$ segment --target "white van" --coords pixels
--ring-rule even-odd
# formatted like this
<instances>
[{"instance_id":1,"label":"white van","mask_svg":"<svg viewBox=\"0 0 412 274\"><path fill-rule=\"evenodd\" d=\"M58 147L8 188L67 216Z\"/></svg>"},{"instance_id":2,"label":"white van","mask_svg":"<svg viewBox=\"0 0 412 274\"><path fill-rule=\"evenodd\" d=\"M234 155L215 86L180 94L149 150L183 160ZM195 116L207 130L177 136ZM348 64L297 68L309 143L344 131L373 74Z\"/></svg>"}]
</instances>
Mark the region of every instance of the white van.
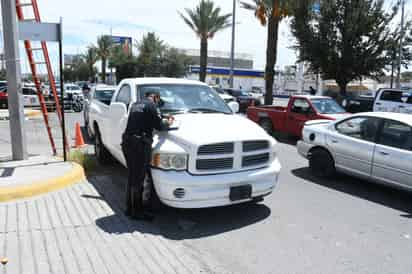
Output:
<instances>
[{"instance_id":1,"label":"white van","mask_svg":"<svg viewBox=\"0 0 412 274\"><path fill-rule=\"evenodd\" d=\"M412 114L412 92L404 90L396 89L379 89L377 92L374 103L373 112L388 112L405 113Z\"/></svg>"}]
</instances>

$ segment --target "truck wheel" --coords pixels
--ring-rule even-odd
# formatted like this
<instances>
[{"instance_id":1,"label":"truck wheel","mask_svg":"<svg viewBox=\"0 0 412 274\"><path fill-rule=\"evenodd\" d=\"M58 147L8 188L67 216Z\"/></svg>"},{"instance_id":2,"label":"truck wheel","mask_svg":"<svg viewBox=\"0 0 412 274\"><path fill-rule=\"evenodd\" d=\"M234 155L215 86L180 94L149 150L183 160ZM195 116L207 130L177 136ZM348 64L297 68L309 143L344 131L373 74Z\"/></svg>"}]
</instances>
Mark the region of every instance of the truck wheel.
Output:
<instances>
[{"instance_id":1,"label":"truck wheel","mask_svg":"<svg viewBox=\"0 0 412 274\"><path fill-rule=\"evenodd\" d=\"M104 165L109 163L111 158L110 159L110 154L107 150L102 142L100 133L97 127L95 127L95 133L96 133L94 145L95 149L95 154L97 159L99 163Z\"/></svg>"},{"instance_id":2,"label":"truck wheel","mask_svg":"<svg viewBox=\"0 0 412 274\"><path fill-rule=\"evenodd\" d=\"M273 131L273 127L272 123L270 119L261 119L259 123L260 126L270 135L272 135Z\"/></svg>"},{"instance_id":3,"label":"truck wheel","mask_svg":"<svg viewBox=\"0 0 412 274\"><path fill-rule=\"evenodd\" d=\"M319 177L326 178L330 177L335 174L336 170L335 167L334 160L328 151L321 149L318 148L311 151L308 158L309 158L309 167L312 173L315 175Z\"/></svg>"}]
</instances>

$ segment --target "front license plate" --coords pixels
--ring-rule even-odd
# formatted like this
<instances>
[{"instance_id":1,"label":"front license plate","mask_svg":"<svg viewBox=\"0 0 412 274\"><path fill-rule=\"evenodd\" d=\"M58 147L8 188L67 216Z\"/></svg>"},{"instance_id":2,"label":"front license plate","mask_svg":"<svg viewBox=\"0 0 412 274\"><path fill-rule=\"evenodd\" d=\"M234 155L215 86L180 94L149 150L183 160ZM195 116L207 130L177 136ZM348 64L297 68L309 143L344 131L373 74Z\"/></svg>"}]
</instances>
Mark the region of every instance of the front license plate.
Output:
<instances>
[{"instance_id":1,"label":"front license plate","mask_svg":"<svg viewBox=\"0 0 412 274\"><path fill-rule=\"evenodd\" d=\"M235 201L247 199L250 199L252 194L252 186L250 185L242 185L244 186L240 186L232 187L230 189L230 193L229 197L231 201Z\"/></svg>"}]
</instances>

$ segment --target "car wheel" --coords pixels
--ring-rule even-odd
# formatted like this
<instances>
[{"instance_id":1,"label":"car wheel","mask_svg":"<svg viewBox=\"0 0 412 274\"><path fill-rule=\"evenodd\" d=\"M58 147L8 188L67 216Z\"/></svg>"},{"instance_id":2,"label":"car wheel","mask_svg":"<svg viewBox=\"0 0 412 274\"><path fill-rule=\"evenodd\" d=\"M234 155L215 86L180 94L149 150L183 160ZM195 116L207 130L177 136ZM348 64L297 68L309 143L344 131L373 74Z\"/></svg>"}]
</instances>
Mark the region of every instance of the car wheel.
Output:
<instances>
[{"instance_id":1,"label":"car wheel","mask_svg":"<svg viewBox=\"0 0 412 274\"><path fill-rule=\"evenodd\" d=\"M110 159L110 154L105 147L101 139L101 136L99 131L97 127L96 126L95 131L96 135L94 144L95 152L96 157L99 163L104 165L109 163L111 158Z\"/></svg>"},{"instance_id":2,"label":"car wheel","mask_svg":"<svg viewBox=\"0 0 412 274\"><path fill-rule=\"evenodd\" d=\"M334 160L328 151L321 149L317 148L310 152L309 157L309 167L312 173L317 176L319 177L326 178L331 177L336 171L335 167Z\"/></svg>"},{"instance_id":3,"label":"car wheel","mask_svg":"<svg viewBox=\"0 0 412 274\"><path fill-rule=\"evenodd\" d=\"M272 135L273 131L273 127L272 123L270 119L261 119L259 123L260 126L270 135Z\"/></svg>"}]
</instances>

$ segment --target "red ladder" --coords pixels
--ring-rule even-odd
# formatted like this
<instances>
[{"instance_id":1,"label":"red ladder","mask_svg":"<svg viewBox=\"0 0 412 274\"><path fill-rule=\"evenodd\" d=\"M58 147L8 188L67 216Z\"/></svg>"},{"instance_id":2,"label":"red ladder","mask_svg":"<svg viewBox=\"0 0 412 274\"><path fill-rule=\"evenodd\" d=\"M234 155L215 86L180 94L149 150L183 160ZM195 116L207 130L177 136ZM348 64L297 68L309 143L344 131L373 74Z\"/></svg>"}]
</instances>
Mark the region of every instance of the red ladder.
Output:
<instances>
[{"instance_id":1,"label":"red ladder","mask_svg":"<svg viewBox=\"0 0 412 274\"><path fill-rule=\"evenodd\" d=\"M24 43L32 74L33 80L35 85L47 131L54 155L57 155L56 146L52 134L49 123L48 112L45 102L41 87L40 78L39 78L37 66L40 65L46 65L47 72L51 90L53 95L56 106L56 110L61 127L62 125L62 115L60 103L57 92L55 80L48 52L47 45L45 41L40 41L41 47L33 48L31 42L25 39ZM27 2L22 3L20 0L16 0L16 6L17 16L19 21L28 21L41 22L40 17L39 9L36 0L30 0ZM25 18L23 11L25 7L31 7L34 17L35 18ZM33 52L37 51L43 53L43 60L39 61L34 60ZM64 143L68 144L67 142Z\"/></svg>"}]
</instances>

